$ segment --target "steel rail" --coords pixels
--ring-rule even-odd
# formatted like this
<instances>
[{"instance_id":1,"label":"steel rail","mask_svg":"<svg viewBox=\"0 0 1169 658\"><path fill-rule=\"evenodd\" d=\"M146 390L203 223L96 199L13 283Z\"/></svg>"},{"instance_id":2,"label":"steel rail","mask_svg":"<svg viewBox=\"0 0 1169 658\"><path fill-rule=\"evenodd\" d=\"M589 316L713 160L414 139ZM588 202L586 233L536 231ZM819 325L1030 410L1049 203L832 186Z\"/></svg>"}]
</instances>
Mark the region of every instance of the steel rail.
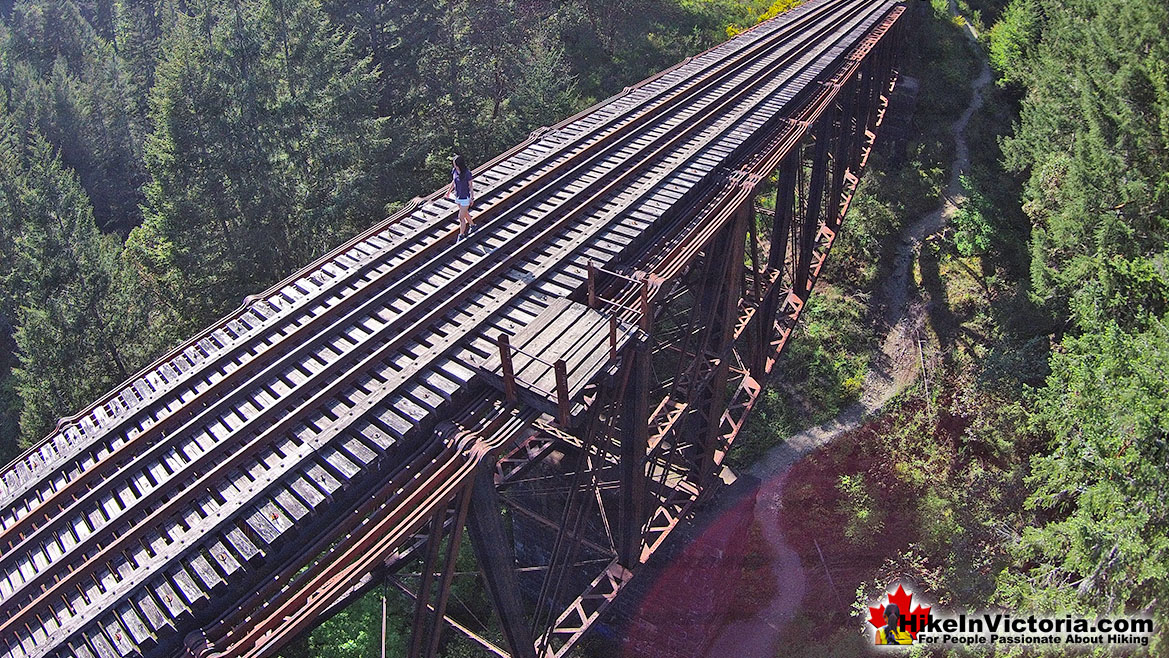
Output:
<instances>
[{"instance_id":1,"label":"steel rail","mask_svg":"<svg viewBox=\"0 0 1169 658\"><path fill-rule=\"evenodd\" d=\"M207 370L230 362L265 337L275 334L288 325L277 326L269 321L274 317L283 320L302 310L305 303L319 298L368 271L368 267L377 263L377 257L401 245L392 244L374 252L361 267L349 269L343 277L330 278L327 284L287 309L268 316L263 324L249 332L255 334L252 342L237 341L215 355L215 361L191 368L171 384L170 388L156 396L153 405L145 405L119 418L114 426L100 428L102 433L87 438L90 442L81 452L93 447L102 437L125 430L130 423L142 420L159 402L164 393L169 396L179 391L181 385ZM591 138L639 109L664 97L672 89L694 87L696 78L685 78L605 118L602 124L578 135L524 164L488 189L492 191L505 188L541 165L565 155L566 147ZM264 301L290 286L311 277L305 272L314 272L335 259L336 255L381 234L422 207L424 202L437 200L442 194L438 191L423 199L416 199L410 205L381 223L351 239L338 248L258 295ZM121 391L179 356L186 350L211 337L215 332L238 320L252 305L244 305L207 329L160 358L114 390ZM688 59L559 123L548 131L557 131L635 91L644 88L696 58ZM745 51L769 45L799 27L797 21L789 21L738 50L728 50L719 61L742 61ZM66 467L81 461L77 453L36 480L30 479L20 491L9 490L0 500L0 505L7 507L37 483L66 472ZM39 443L24 452L0 473L0 483L6 483L8 472L59 434L60 427ZM480 173L524 150L540 140L534 135L529 139L498 156L480 168ZM406 239L418 238L445 223L453 224L455 213L453 209L418 230ZM110 403L111 396L62 421L73 423L99 406ZM724 43L696 56L701 57L724 46ZM807 17L801 15L798 20L806 21Z\"/></svg>"},{"instance_id":2,"label":"steel rail","mask_svg":"<svg viewBox=\"0 0 1169 658\"><path fill-rule=\"evenodd\" d=\"M501 273L506 270L505 266L509 263L500 262L502 263L497 264L493 270L494 271ZM594 233L587 233L580 236L581 241L582 245L584 241L586 241L592 237L595 233L595 227L594 229ZM634 168L635 171L639 171L642 169L649 168L649 164L643 164L635 167ZM652 189L652 185L651 187L643 187L642 190L642 194L647 193ZM593 197L598 201L602 200L601 196L602 196L600 192L597 192L599 193ZM523 287L513 287L517 294L519 293L518 292L522 291ZM436 316L437 312L431 311L429 315L432 318ZM720 129L724 131L730 129L729 126L723 125L724 126ZM545 263L550 262L554 264L554 260L548 259ZM409 378L402 377L404 378L400 378L403 382L407 380ZM463 294L469 294L469 292L465 288ZM221 472L226 469L218 468L217 470ZM498 305L502 307L506 305L505 303L502 303ZM626 177L622 176L618 178L621 180L626 179L624 178ZM436 354L441 354L446 352L445 351L445 350L439 352ZM192 489L198 489L198 485L194 486L196 487L192 487ZM6 623L3 628L7 628L9 624ZM514 240L517 238L513 237L508 240ZM45 592L45 596L47 596L49 592ZM40 601L39 600L44 597L41 597L36 600ZM155 517L152 513L151 518ZM586 205L581 207L587 207L587 203ZM528 253L525 250L524 254ZM620 148L616 146L615 146L614 148ZM525 234L522 231L521 234ZM35 607L35 605L33 606L29 606L31 607ZM171 478L174 479L179 479L177 478ZM562 252L565 253L569 253L567 252ZM3 630L1 629L0 629L1 632ZM540 235L544 235L543 233ZM557 251L561 251L563 250L559 250ZM419 306L421 305L419 302ZM547 267L544 268L547 269ZM112 520L111 523L113 523ZM628 203L627 206L629 205ZM422 367L421 365L420 368ZM323 441L322 444L323 446Z\"/></svg>"},{"instance_id":3,"label":"steel rail","mask_svg":"<svg viewBox=\"0 0 1169 658\"><path fill-rule=\"evenodd\" d=\"M68 501L86 486L91 493L99 489L108 494L108 489L90 487L87 483L90 477L102 477L110 470L130 470L121 467L127 463L127 454L156 440L158 435L167 433L182 419L175 413L160 420L145 431L119 446L71 481L11 526L0 531L0 542L18 533L23 539L16 548L10 543L6 555L18 554L21 548L33 546L31 538L39 536L39 532L30 532L21 521L29 518L28 525L38 519L67 514L68 510L77 509L76 501L60 508L60 512L46 511L43 517L34 513L57 498ZM762 52L783 47L780 41L805 24L813 22L838 7L832 4L824 4L759 41L724 58L722 66L697 79L688 79L684 87L617 130L616 135L628 134L693 96L703 93L751 63ZM264 362L259 356L247 363L254 368L241 366L185 403L183 408L203 409L197 417L213 418L216 413L253 394L252 387L284 369L289 361L297 359L331 338L328 334L357 314L349 312L343 319L331 324L323 331L299 344L300 349L277 356L277 360L239 387L235 383ZM279 344L287 344L302 340L300 336L314 330L361 299L361 290L376 289L381 281L400 276L400 270L425 257L441 246L440 240L425 247L414 256L388 270L353 294L348 296L283 337ZM607 138L602 138L579 153L575 153L515 191L503 195L499 203L503 203L512 197L522 197L531 186L542 185L550 189L548 181L577 158L589 156L593 151L608 144ZM638 108L660 99L660 94L611 117L606 126L616 123ZM350 279L362 275L378 263L375 253L360 267L350 269ZM429 229L384 247L383 252L420 240L412 239L433 231L436 222ZM534 160L507 180L513 181L535 169L538 163ZM568 143L572 145L595 137L598 131L582 133ZM500 206L496 204L478 217L487 222ZM211 400L204 400L218 394L225 387L233 387L227 396ZM378 302L368 299L359 308L375 307ZM302 305L288 311L287 316L304 310ZM564 154L550 151L540 163L553 159L552 153ZM191 419L182 425L185 430L198 420ZM253 345L241 344L234 349L241 351ZM379 301L388 296L383 293L374 299ZM501 182L492 189L503 187L506 183ZM272 327L272 333L277 333L280 328ZM321 296L331 288L322 288ZM453 220L453 212L445 219ZM129 417L121 422L128 423Z\"/></svg>"},{"instance_id":4,"label":"steel rail","mask_svg":"<svg viewBox=\"0 0 1169 658\"><path fill-rule=\"evenodd\" d=\"M742 201L743 190L752 193L761 178L771 170L767 168L788 156L804 136L803 127L815 123L827 109L825 89L818 98L814 94L797 112L795 119L789 118L779 131L759 137L757 141L769 143L763 164L758 164L761 155L742 165L729 176L723 188L713 192L710 200L687 225L678 225L676 236L665 241L670 245L665 251L657 250L632 267L653 283L651 287L650 303L656 302L667 288L666 284L682 273L702 250L707 241L729 221L729 215L720 215ZM632 308L641 293L641 280L634 283L617 284L610 289L611 296L605 300L623 311L617 315L622 320L633 321L636 309ZM857 51L843 53L841 58L849 64L848 75L855 73L855 67L847 61L858 56ZM865 49L858 55L862 57L869 51Z\"/></svg>"}]
</instances>

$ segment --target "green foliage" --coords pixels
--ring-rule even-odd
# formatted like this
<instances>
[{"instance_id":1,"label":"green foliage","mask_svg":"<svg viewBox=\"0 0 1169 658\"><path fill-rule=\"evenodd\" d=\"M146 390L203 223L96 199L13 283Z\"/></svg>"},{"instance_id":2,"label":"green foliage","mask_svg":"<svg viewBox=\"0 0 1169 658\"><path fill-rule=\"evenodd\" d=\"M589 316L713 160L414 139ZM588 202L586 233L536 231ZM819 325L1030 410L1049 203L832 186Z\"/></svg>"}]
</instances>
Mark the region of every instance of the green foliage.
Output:
<instances>
[{"instance_id":1,"label":"green foliage","mask_svg":"<svg viewBox=\"0 0 1169 658\"><path fill-rule=\"evenodd\" d=\"M895 244L896 237L907 218L906 203L911 203L917 193L921 193L923 178L918 178L919 169L907 167L897 170L881 167L886 159L874 153L873 164L866 173L848 211L845 221L845 227L833 248L830 272L842 271L841 284L861 290L870 290L878 279Z\"/></svg>"},{"instance_id":2,"label":"green foliage","mask_svg":"<svg viewBox=\"0 0 1169 658\"><path fill-rule=\"evenodd\" d=\"M968 14L977 18L976 23L980 24L980 31L985 26L993 25L1000 20L1003 13L1010 4L1010 0L959 0L958 9L964 14Z\"/></svg>"},{"instance_id":3,"label":"green foliage","mask_svg":"<svg viewBox=\"0 0 1169 658\"><path fill-rule=\"evenodd\" d=\"M993 209L986 198L977 190L969 177L961 175L960 180L967 197L952 220L955 230L955 239L957 250L964 256L984 255L991 247L996 232L994 224L989 216Z\"/></svg>"},{"instance_id":4,"label":"green foliage","mask_svg":"<svg viewBox=\"0 0 1169 658\"><path fill-rule=\"evenodd\" d=\"M809 347L806 351L800 348L794 348L788 366L794 366L790 371L819 392L824 409L815 415L820 420L832 416L847 404L857 399L868 364L868 356L856 348L862 343L857 339L867 334L866 310L862 299L842 296L830 289L823 289L809 305L809 315L802 331Z\"/></svg>"},{"instance_id":5,"label":"green foliage","mask_svg":"<svg viewBox=\"0 0 1169 658\"><path fill-rule=\"evenodd\" d=\"M867 487L863 472L851 475L841 475L837 487L842 497L839 505L841 513L846 520L844 536L856 546L865 546L884 528L884 514L882 509L875 507L874 500Z\"/></svg>"},{"instance_id":6,"label":"green foliage","mask_svg":"<svg viewBox=\"0 0 1169 658\"><path fill-rule=\"evenodd\" d=\"M332 658L368 658L381 656L382 596L386 596L387 611L386 656L406 656L409 651L409 625L411 617L411 609L396 589L376 587L340 611L280 652L281 658L310 658L316 656Z\"/></svg>"},{"instance_id":7,"label":"green foliage","mask_svg":"<svg viewBox=\"0 0 1169 658\"><path fill-rule=\"evenodd\" d=\"M1041 386L1050 372L1048 363L1049 353L1048 336L1036 336L1017 341L1003 341L995 344L984 358L980 375L982 385L1016 398L1022 393L1022 385Z\"/></svg>"},{"instance_id":8,"label":"green foliage","mask_svg":"<svg viewBox=\"0 0 1169 658\"><path fill-rule=\"evenodd\" d=\"M1169 179L1165 178L1169 117L1169 84L1165 64L1169 41L1163 28L1169 16L1165 3L1144 0L1085 3L1056 0L1014 0L991 36L1004 81L1022 86L1021 121L1003 146L1006 164L1030 176L1023 194L1032 224L1030 282L1033 296L1058 323L1069 319L1072 333L1053 348L1047 381L1035 391L1031 426L1048 444L1031 462L1029 512L1021 515L1022 540L999 580L998 597L1012 606L1103 612L1144 607L1167 596L1166 476L1166 332L1164 316L1169 298L1165 271L1169 216Z\"/></svg>"},{"instance_id":9,"label":"green foliage","mask_svg":"<svg viewBox=\"0 0 1169 658\"><path fill-rule=\"evenodd\" d=\"M154 74L166 41L179 17L179 8L168 0L122 0L119 4L116 17L117 51L125 77L127 96L127 113L133 141L139 158L151 127L149 119L149 95L155 81Z\"/></svg>"},{"instance_id":10,"label":"green foliage","mask_svg":"<svg viewBox=\"0 0 1169 658\"><path fill-rule=\"evenodd\" d=\"M755 24L761 23L777 16L803 3L803 0L774 0L767 8L760 13L756 13L753 9L749 9L751 23L747 25L732 24L727 26L726 33L727 37L732 37L744 31Z\"/></svg>"},{"instance_id":11,"label":"green foliage","mask_svg":"<svg viewBox=\"0 0 1169 658\"><path fill-rule=\"evenodd\" d=\"M1036 524L1027 529L1018 550L1019 568L1003 574L1002 597L1016 605L1065 606L1100 612L1143 606L1169 597L1169 476L1163 467L1169 459L1169 337L1164 319L1151 321L1147 330L1128 334L1112 321L1098 331L1064 341L1063 350L1053 355L1047 386L1036 392L1034 419L1038 429L1050 438L1050 453L1035 457L1028 483L1033 491L1026 503L1037 513ZM1165 623L1163 606L1158 613Z\"/></svg>"},{"instance_id":12,"label":"green foliage","mask_svg":"<svg viewBox=\"0 0 1169 658\"><path fill-rule=\"evenodd\" d=\"M1035 0L1016 0L1008 5L1001 18L989 32L989 59L991 64L1003 77L1002 82L1023 82L1026 77L1025 64L1039 35L1041 25L1040 4Z\"/></svg>"},{"instance_id":13,"label":"green foliage","mask_svg":"<svg viewBox=\"0 0 1169 658\"><path fill-rule=\"evenodd\" d=\"M76 171L93 205L99 226L126 232L138 219L139 188L143 173L127 117L127 83L112 45L92 26L75 3L68 0L27 0L14 4L10 17L0 28L0 87L7 96L7 111L20 126L33 127L57 150L64 164Z\"/></svg>"},{"instance_id":14,"label":"green foliage","mask_svg":"<svg viewBox=\"0 0 1169 658\"><path fill-rule=\"evenodd\" d=\"M279 279L378 216L385 201L366 173L381 153L383 124L376 116L377 71L353 52L350 40L334 30L314 0L275 0L231 7L206 7L199 17L181 20L158 69L151 114L156 129L147 142L146 163L153 178L146 188L146 221L129 236L127 259L144 277L157 299L170 305L176 316L167 323L188 332L239 303L244 295Z\"/></svg>"},{"instance_id":15,"label":"green foliage","mask_svg":"<svg viewBox=\"0 0 1169 658\"><path fill-rule=\"evenodd\" d=\"M127 376L125 336L134 330L133 303L120 304L117 240L98 234L89 202L75 175L68 171L47 142L34 134L26 144L13 135L14 126L5 124L6 139L0 140L0 177L7 181L0 188L0 212L11 241L11 262L4 273L7 306L18 327L14 334L20 363L13 371L15 389L21 398L20 427L24 443L38 439L52 428L58 417L79 409L99 393Z\"/></svg>"},{"instance_id":16,"label":"green foliage","mask_svg":"<svg viewBox=\"0 0 1169 658\"><path fill-rule=\"evenodd\" d=\"M1165 63L1169 58L1169 38L1163 28L1169 21L1169 7L1156 0L1109 0L1093 3L1058 0L1036 0L1044 19L1040 39L1027 56L1007 69L1007 78L1026 83L1019 127L1004 145L1009 165L1030 175L1026 188L1026 209L1033 221L1031 282L1035 297L1056 317L1069 314L1073 296L1087 284L1096 284L1105 301L1126 293L1108 273L1117 257L1130 261L1163 251L1169 232L1169 129L1169 76ZM1143 289L1141 295L1163 295L1156 285Z\"/></svg>"}]
</instances>

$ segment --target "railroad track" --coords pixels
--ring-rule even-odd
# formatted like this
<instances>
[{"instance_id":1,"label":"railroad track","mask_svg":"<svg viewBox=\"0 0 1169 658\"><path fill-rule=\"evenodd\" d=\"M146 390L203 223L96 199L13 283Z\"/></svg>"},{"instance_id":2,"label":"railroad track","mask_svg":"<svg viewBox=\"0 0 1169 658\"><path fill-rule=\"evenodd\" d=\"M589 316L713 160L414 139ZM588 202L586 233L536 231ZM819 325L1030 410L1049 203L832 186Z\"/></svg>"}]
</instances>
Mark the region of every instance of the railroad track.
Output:
<instances>
[{"instance_id":1,"label":"railroad track","mask_svg":"<svg viewBox=\"0 0 1169 658\"><path fill-rule=\"evenodd\" d=\"M714 192L723 173L845 50L893 5L891 1L831 0L808 5L713 49L557 126L489 163L478 174L480 231L454 245L455 205L433 194L293 276L155 364L118 391L79 415L0 473L0 637L4 656L163 655L176 649L183 632L212 618L215 604L236 599L262 579L269 564L295 551L296 544L371 485L402 469L423 449L435 424L475 388L474 362L495 350L493 337L528 324L552 299L581 291L589 260L612 267L645 245L686 207Z\"/></svg>"}]
</instances>

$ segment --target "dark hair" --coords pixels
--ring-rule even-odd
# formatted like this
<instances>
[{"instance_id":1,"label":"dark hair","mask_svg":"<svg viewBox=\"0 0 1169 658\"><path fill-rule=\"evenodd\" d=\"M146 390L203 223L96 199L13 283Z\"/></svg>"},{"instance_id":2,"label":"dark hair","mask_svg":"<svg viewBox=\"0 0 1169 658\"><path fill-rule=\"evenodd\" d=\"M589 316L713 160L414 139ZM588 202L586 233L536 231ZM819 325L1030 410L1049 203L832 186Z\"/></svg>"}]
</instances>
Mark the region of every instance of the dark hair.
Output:
<instances>
[{"instance_id":1,"label":"dark hair","mask_svg":"<svg viewBox=\"0 0 1169 658\"><path fill-rule=\"evenodd\" d=\"M461 154L454 155L453 162L454 166L461 174L469 171L464 158Z\"/></svg>"},{"instance_id":2,"label":"dark hair","mask_svg":"<svg viewBox=\"0 0 1169 658\"><path fill-rule=\"evenodd\" d=\"M900 612L898 606L895 604L891 603L885 606L884 613L886 616L892 614L895 618L900 619Z\"/></svg>"}]
</instances>

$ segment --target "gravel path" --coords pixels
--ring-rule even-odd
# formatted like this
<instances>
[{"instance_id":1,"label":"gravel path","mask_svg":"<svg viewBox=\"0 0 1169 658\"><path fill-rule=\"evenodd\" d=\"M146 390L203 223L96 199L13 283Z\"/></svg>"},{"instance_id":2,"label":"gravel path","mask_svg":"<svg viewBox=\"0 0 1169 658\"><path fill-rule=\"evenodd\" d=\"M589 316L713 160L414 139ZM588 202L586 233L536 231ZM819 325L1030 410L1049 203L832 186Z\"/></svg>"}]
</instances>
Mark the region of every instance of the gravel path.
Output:
<instances>
[{"instance_id":1,"label":"gravel path","mask_svg":"<svg viewBox=\"0 0 1169 658\"><path fill-rule=\"evenodd\" d=\"M773 656L780 633L798 609L805 593L808 579L797 554L786 542L781 529L781 500L785 481L792 466L805 456L839 436L858 427L917 378L919 363L917 335L926 315L923 306L909 301L912 265L924 240L943 230L965 199L959 177L970 169L969 151L964 132L971 118L983 103L983 90L991 81L991 71L984 60L980 73L971 83L972 101L950 128L956 143L956 156L951 166L951 175L938 208L915 221L904 230L896 252L892 272L880 287L879 300L885 310L885 321L889 329L865 379L860 400L830 421L794 435L772 450L749 470L760 482L755 497L754 513L772 555L777 594L768 607L753 619L737 621L727 624L702 654L709 658ZM978 34L968 22L964 27L968 38L977 42ZM950 15L957 16L954 0L950 0Z\"/></svg>"}]
</instances>

